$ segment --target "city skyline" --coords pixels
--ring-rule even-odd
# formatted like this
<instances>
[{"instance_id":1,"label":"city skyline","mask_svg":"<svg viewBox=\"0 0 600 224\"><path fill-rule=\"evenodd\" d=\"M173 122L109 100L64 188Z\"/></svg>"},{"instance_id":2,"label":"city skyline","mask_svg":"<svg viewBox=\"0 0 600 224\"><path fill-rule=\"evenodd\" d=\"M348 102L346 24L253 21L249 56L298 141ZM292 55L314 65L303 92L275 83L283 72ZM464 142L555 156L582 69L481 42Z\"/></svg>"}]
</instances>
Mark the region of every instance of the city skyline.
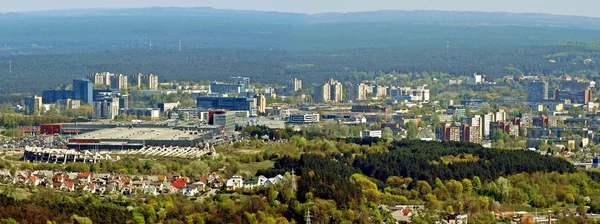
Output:
<instances>
[{"instance_id":1,"label":"city skyline","mask_svg":"<svg viewBox=\"0 0 600 224\"><path fill-rule=\"evenodd\" d=\"M306 1L290 0L291 1L260 0L250 2L234 0L230 1L202 0L198 1L184 0L176 0L167 2L155 0L133 0L123 1L111 0L92 2L88 1L60 0L50 2L37 0L29 0L25 1L5 2L0 12L18 12L75 9L104 8L129 8L152 7L211 7L221 9L267 11L302 13L313 14L317 13L338 12L342 13L351 12L386 10L428 10L461 11L503 12L520 13L546 13L560 15L569 15L593 17L599 17L595 11L600 6L600 2L589 0L578 0L576 3L556 0L531 0L526 2L514 0L500 1L487 1L467 0L445 1L441 0L411 1L402 0L398 1L384 0L376 0L367 2L355 0L341 1L342 0L324 1L310 0Z\"/></svg>"}]
</instances>

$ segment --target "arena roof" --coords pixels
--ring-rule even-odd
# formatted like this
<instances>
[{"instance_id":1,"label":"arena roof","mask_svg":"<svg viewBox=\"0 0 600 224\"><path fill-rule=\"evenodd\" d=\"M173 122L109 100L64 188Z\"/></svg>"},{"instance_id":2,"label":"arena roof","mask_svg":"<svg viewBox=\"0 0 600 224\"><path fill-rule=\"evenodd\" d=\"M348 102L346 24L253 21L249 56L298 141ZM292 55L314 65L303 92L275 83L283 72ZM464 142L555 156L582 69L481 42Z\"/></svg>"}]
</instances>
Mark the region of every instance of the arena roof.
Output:
<instances>
[{"instance_id":1,"label":"arena roof","mask_svg":"<svg viewBox=\"0 0 600 224\"><path fill-rule=\"evenodd\" d=\"M200 137L200 136L205 134L204 132L196 131L190 131L180 130L169 128L151 127L153 128L137 127L130 128L126 127L117 127L119 128L105 129L99 130L75 136L71 139L94 139L107 140L111 139L118 140L116 139L139 140L192 140Z\"/></svg>"}]
</instances>

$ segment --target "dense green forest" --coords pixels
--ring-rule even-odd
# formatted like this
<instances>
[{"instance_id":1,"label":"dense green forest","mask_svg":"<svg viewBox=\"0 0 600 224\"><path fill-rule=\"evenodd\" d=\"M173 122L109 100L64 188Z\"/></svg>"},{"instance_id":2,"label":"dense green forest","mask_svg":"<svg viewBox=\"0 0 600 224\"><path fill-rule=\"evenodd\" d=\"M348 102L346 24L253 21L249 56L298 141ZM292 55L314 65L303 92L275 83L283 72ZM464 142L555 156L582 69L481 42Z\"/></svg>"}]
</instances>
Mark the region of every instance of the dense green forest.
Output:
<instances>
[{"instance_id":1,"label":"dense green forest","mask_svg":"<svg viewBox=\"0 0 600 224\"><path fill-rule=\"evenodd\" d=\"M160 81L183 80L209 80L238 75L250 76L253 81L268 83L282 83L293 77L304 79L307 87L326 77L355 82L363 78L356 73L376 71L391 72L442 72L454 75L469 75L475 72L491 74L498 78L506 75L583 73L590 76L597 75L600 57L597 40L600 33L597 20L590 18L541 16L522 14L427 12L374 12L343 15L313 15L235 11L204 9L159 9L74 12L48 12L1 15L0 23L0 94L20 92L40 93L42 89L66 85L74 78L84 77L91 73L105 71L128 74L141 72L159 74ZM178 43L181 39L183 51L178 51ZM8 73L9 61L12 61L12 73ZM584 59L593 59L585 64Z\"/></svg>"}]
</instances>

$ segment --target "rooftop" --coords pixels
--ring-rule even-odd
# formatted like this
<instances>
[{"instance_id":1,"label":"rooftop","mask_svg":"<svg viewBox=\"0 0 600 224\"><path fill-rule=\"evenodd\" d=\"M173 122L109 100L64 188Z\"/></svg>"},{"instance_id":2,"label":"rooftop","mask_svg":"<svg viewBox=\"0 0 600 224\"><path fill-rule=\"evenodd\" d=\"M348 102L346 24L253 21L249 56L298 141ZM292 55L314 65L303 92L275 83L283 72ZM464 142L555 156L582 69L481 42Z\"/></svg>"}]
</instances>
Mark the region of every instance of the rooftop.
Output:
<instances>
[{"instance_id":1,"label":"rooftop","mask_svg":"<svg viewBox=\"0 0 600 224\"><path fill-rule=\"evenodd\" d=\"M189 139L191 140L196 138L203 133L202 132L196 131L190 131L180 130L169 128L151 127L153 128L139 127L130 128L126 127L119 127L115 128L109 129L104 129L96 131L83 134L73 137L73 139L118 139L141 140L170 140Z\"/></svg>"}]
</instances>

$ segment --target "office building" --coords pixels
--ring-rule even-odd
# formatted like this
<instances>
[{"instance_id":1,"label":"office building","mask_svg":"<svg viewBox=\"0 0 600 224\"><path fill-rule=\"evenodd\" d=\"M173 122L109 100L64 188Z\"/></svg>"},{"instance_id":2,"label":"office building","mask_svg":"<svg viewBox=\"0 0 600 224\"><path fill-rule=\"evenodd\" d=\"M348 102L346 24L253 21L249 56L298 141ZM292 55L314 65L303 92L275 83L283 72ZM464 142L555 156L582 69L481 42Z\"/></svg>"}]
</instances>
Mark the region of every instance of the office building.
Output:
<instances>
[{"instance_id":1,"label":"office building","mask_svg":"<svg viewBox=\"0 0 600 224\"><path fill-rule=\"evenodd\" d=\"M289 119L289 123L302 124L314 123L318 123L320 120L320 115L315 113L311 113L313 114L294 114L290 115Z\"/></svg>"},{"instance_id":2,"label":"office building","mask_svg":"<svg viewBox=\"0 0 600 224\"><path fill-rule=\"evenodd\" d=\"M87 104L92 104L93 100L93 86L92 82L88 79L75 79L72 86L73 88L73 95L72 99L79 100Z\"/></svg>"},{"instance_id":3,"label":"office building","mask_svg":"<svg viewBox=\"0 0 600 224\"><path fill-rule=\"evenodd\" d=\"M60 89L51 89L47 90L43 90L42 97L42 101L44 104L48 104L55 103L60 100L63 100L68 99L73 97L73 92L72 90Z\"/></svg>"},{"instance_id":4,"label":"office building","mask_svg":"<svg viewBox=\"0 0 600 224\"><path fill-rule=\"evenodd\" d=\"M41 113L43 105L43 102L42 97L35 95L34 96L28 97L25 98L24 101L26 107L26 111L28 115L38 115Z\"/></svg>"},{"instance_id":5,"label":"office building","mask_svg":"<svg viewBox=\"0 0 600 224\"><path fill-rule=\"evenodd\" d=\"M332 79L328 79L325 83L319 86L315 89L315 93L314 100L318 102L341 102L343 99L343 87L341 83L336 80Z\"/></svg>"},{"instance_id":6,"label":"office building","mask_svg":"<svg viewBox=\"0 0 600 224\"><path fill-rule=\"evenodd\" d=\"M228 112L221 113L217 113L213 115L213 125L221 127L224 132L231 132L235 131L235 125L237 117L236 116L235 112L231 111L226 111Z\"/></svg>"},{"instance_id":7,"label":"office building","mask_svg":"<svg viewBox=\"0 0 600 224\"><path fill-rule=\"evenodd\" d=\"M255 98L257 112L260 113L265 113L266 111L266 98L264 94L260 93L258 94L256 94L254 98Z\"/></svg>"},{"instance_id":8,"label":"office building","mask_svg":"<svg viewBox=\"0 0 600 224\"><path fill-rule=\"evenodd\" d=\"M587 104L587 103L592 101L592 94L591 89L587 88L588 89L580 90L562 91L558 89L557 88L554 92L554 99L557 101L565 100L569 100L572 103Z\"/></svg>"},{"instance_id":9,"label":"office building","mask_svg":"<svg viewBox=\"0 0 600 224\"><path fill-rule=\"evenodd\" d=\"M302 80L294 78L290 82L290 88L288 88L292 91L300 91L302 88Z\"/></svg>"},{"instance_id":10,"label":"office building","mask_svg":"<svg viewBox=\"0 0 600 224\"><path fill-rule=\"evenodd\" d=\"M527 84L527 102L542 102L546 100L548 100L548 82L542 81L532 81Z\"/></svg>"},{"instance_id":11,"label":"office building","mask_svg":"<svg viewBox=\"0 0 600 224\"><path fill-rule=\"evenodd\" d=\"M241 77L237 76L239 77L230 77L229 80L229 84L238 85L243 85L247 88L250 87L250 78L248 77Z\"/></svg>"},{"instance_id":12,"label":"office building","mask_svg":"<svg viewBox=\"0 0 600 224\"><path fill-rule=\"evenodd\" d=\"M210 110L221 109L236 111L249 111L251 116L257 116L257 111L255 105L255 98L229 97L218 97L204 96L197 98L197 107L202 110L206 111Z\"/></svg>"},{"instance_id":13,"label":"office building","mask_svg":"<svg viewBox=\"0 0 600 224\"><path fill-rule=\"evenodd\" d=\"M210 83L209 92L212 93L241 93L246 92L246 86L242 84L218 83L220 82L218 82L214 81Z\"/></svg>"}]
</instances>

